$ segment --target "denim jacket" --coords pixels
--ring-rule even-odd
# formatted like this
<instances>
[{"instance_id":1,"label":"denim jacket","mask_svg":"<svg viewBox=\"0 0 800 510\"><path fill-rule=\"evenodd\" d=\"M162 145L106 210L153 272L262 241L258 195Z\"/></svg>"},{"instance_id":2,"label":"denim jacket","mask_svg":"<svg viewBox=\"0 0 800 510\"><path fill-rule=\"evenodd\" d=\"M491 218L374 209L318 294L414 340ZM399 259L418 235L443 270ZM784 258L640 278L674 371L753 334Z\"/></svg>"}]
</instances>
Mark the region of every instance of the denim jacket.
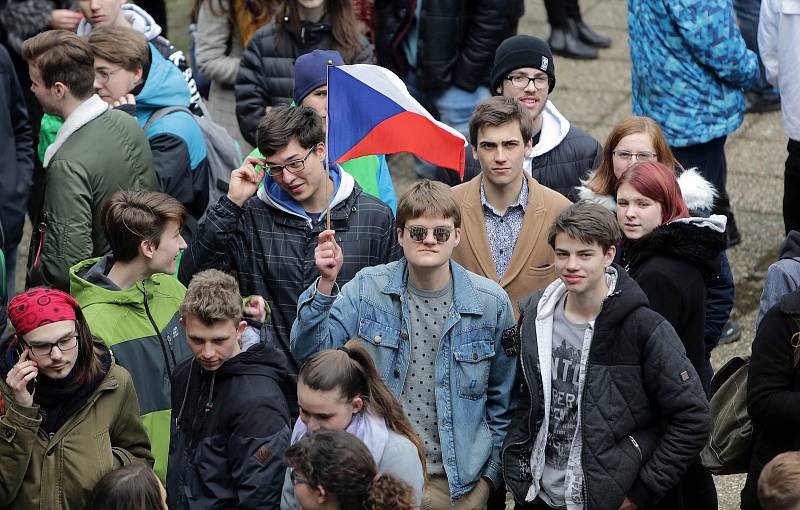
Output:
<instances>
[{"instance_id":1,"label":"denim jacket","mask_svg":"<svg viewBox=\"0 0 800 510\"><path fill-rule=\"evenodd\" d=\"M436 407L443 460L452 498L457 499L470 491L481 476L488 477L496 488L502 482L500 450L510 422L510 408L517 367L516 359L515 322L510 299L498 284L468 271L452 260L450 264L454 288L454 303L444 324L436 362ZM317 292L315 282L299 298L297 315L291 331L291 352L301 363L320 350L339 347L352 338L357 338L370 353L382 378L395 396L399 399L410 362L409 313L406 291L408 279L406 260L362 269L334 298Z\"/></svg>"}]
</instances>

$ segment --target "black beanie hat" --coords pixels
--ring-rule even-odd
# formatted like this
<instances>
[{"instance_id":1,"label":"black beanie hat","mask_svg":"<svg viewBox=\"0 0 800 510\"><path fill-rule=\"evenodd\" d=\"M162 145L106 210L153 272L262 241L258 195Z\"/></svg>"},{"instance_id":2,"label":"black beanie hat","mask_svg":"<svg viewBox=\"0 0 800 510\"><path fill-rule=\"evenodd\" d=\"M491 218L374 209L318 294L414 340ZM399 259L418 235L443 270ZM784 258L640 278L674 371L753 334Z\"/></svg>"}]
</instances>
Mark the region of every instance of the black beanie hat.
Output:
<instances>
[{"instance_id":1,"label":"black beanie hat","mask_svg":"<svg viewBox=\"0 0 800 510\"><path fill-rule=\"evenodd\" d=\"M492 90L495 94L503 79L513 70L526 67L539 69L545 72L549 77L549 92L553 91L556 81L552 53L548 44L542 39L526 35L517 35L506 39L498 47L495 54L493 67L491 73L491 84Z\"/></svg>"}]
</instances>

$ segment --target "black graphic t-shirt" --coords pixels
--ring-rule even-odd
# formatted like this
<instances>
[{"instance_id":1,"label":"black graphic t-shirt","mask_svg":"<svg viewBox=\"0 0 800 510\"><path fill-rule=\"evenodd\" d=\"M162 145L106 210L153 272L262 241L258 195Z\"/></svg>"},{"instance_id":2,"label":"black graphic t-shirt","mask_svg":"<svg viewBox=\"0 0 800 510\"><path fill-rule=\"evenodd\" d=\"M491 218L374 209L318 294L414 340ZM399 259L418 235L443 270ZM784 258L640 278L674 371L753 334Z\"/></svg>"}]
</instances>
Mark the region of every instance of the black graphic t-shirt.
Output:
<instances>
[{"instance_id":1,"label":"black graphic t-shirt","mask_svg":"<svg viewBox=\"0 0 800 510\"><path fill-rule=\"evenodd\" d=\"M577 426L580 363L584 337L588 324L574 324L567 319L564 311L566 295L555 309L553 325L552 360L552 383L549 421L545 453L545 467L542 475L540 497L550 506L554 508L565 507L565 477L570 450L575 434Z\"/></svg>"}]
</instances>

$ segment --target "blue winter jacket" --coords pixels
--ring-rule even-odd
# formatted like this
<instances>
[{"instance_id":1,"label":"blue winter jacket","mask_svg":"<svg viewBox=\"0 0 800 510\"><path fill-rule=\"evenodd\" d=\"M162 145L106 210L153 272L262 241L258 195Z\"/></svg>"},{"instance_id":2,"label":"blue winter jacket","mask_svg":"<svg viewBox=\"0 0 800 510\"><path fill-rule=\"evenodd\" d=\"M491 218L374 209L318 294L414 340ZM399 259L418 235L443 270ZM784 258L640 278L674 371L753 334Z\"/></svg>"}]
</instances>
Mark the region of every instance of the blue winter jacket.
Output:
<instances>
[{"instance_id":1,"label":"blue winter jacket","mask_svg":"<svg viewBox=\"0 0 800 510\"><path fill-rule=\"evenodd\" d=\"M511 421L511 406L517 368L515 344L515 319L510 298L497 283L468 271L452 260L450 264L454 291L454 302L445 322L436 359L436 408L443 461L452 498L457 499L468 493L482 476L490 479L496 488L502 483L500 449ZM383 380L395 396L400 397L411 360L411 341L408 334L410 319L406 294L408 282L407 262L404 258L396 262L362 269L333 297L318 293L315 280L299 298L297 313L291 332L291 352L302 363L320 350L340 347L351 338L356 338L369 351Z\"/></svg>"},{"instance_id":2,"label":"blue winter jacket","mask_svg":"<svg viewBox=\"0 0 800 510\"><path fill-rule=\"evenodd\" d=\"M204 137L198 123L190 113L178 111L169 114L157 120L148 127L146 135L153 154L158 179L162 191L172 196L185 205L193 217L198 218L202 215L208 201L207 155ZM153 44L149 43L151 63L142 88L136 96L136 117L143 128L149 119L158 109L170 106L189 106L191 97L189 89L183 75L178 68L162 56Z\"/></svg>"},{"instance_id":3,"label":"blue winter jacket","mask_svg":"<svg viewBox=\"0 0 800 510\"><path fill-rule=\"evenodd\" d=\"M760 76L756 54L748 50L735 22L731 0L628 0L628 17L629 39L632 68L632 98L634 115L650 116L660 124L670 146L683 147L703 143L729 134L741 125L745 109L743 89L755 84Z\"/></svg>"}]
</instances>

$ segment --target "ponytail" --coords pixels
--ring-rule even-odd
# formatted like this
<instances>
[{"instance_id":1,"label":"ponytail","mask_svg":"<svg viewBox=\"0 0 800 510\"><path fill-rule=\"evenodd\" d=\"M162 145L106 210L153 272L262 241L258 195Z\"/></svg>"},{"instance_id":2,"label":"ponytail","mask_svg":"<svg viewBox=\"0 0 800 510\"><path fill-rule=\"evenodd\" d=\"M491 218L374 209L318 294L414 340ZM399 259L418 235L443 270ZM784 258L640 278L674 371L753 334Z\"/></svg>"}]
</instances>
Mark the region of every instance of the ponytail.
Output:
<instances>
[{"instance_id":1,"label":"ponytail","mask_svg":"<svg viewBox=\"0 0 800 510\"><path fill-rule=\"evenodd\" d=\"M373 479L363 503L362 510L412 510L415 506L413 498L413 489L405 482L394 475L389 473L378 473Z\"/></svg>"},{"instance_id":2,"label":"ponytail","mask_svg":"<svg viewBox=\"0 0 800 510\"><path fill-rule=\"evenodd\" d=\"M299 373L299 382L316 391L329 391L337 389L345 399L350 400L359 396L365 401L365 408L374 414L384 418L390 430L409 439L416 446L423 471L424 480L427 478L425 455L420 439L414 431L400 404L382 380L369 353L352 338L345 346L335 350L326 350L318 352L304 364Z\"/></svg>"}]
</instances>

